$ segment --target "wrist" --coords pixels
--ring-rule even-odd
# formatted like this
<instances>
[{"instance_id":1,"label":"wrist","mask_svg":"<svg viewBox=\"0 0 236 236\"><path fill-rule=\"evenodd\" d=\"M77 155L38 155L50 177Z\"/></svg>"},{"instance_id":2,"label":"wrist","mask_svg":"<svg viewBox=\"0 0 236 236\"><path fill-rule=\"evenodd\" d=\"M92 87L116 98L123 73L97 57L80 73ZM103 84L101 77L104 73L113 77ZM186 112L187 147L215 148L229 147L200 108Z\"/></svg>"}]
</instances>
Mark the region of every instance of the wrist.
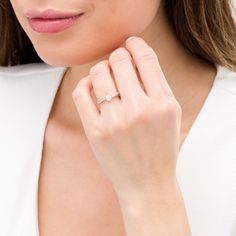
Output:
<instances>
[{"instance_id":1,"label":"wrist","mask_svg":"<svg viewBox=\"0 0 236 236\"><path fill-rule=\"evenodd\" d=\"M173 181L173 183L164 185L158 184L147 191L145 190L142 192L138 191L128 194L126 193L119 197L121 209L126 227L128 229L132 228L132 232L138 232L134 235L146 235L148 231L149 235L173 235L190 236L191 234L184 203L180 189L178 185L177 181ZM133 235L133 234L128 231L127 235Z\"/></svg>"},{"instance_id":2,"label":"wrist","mask_svg":"<svg viewBox=\"0 0 236 236\"><path fill-rule=\"evenodd\" d=\"M136 205L141 207L142 206L143 206L149 202L150 204L154 201L155 202L159 201L159 202L163 201L167 203L171 203L171 202L175 201L175 199L180 197L180 191L178 183L175 177L174 179L170 179L167 181L155 181L155 182L144 185L141 187L131 188L121 191L117 191L117 195L120 202L121 206L127 207L131 207Z\"/></svg>"}]
</instances>

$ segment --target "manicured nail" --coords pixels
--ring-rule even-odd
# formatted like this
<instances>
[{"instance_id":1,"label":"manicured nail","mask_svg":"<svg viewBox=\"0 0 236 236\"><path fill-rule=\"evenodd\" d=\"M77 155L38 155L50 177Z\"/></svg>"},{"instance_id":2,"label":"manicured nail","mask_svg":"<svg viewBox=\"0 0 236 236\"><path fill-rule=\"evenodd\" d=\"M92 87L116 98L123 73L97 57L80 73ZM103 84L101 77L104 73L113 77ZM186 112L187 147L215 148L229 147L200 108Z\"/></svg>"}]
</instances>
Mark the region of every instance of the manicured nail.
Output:
<instances>
[{"instance_id":1,"label":"manicured nail","mask_svg":"<svg viewBox=\"0 0 236 236\"><path fill-rule=\"evenodd\" d=\"M129 37L126 41L126 43L135 38L137 37L134 36Z\"/></svg>"}]
</instances>

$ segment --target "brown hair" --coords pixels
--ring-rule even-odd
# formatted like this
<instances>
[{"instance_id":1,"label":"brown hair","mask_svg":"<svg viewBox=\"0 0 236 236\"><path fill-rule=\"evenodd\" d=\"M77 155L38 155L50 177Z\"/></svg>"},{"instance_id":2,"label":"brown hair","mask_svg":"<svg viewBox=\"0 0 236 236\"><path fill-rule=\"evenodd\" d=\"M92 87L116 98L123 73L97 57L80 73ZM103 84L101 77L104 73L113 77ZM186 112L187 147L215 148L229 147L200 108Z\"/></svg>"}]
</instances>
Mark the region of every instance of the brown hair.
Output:
<instances>
[{"instance_id":1,"label":"brown hair","mask_svg":"<svg viewBox=\"0 0 236 236\"><path fill-rule=\"evenodd\" d=\"M164 6L167 14L176 32L177 36L185 47L193 54L211 63L216 63L224 66L232 70L236 70L236 22L233 16L233 8L231 0L164 0ZM37 54L30 40L22 28L17 19L9 0L1 0L0 7L0 65L5 66L38 62L42 62L42 61Z\"/></svg>"}]
</instances>

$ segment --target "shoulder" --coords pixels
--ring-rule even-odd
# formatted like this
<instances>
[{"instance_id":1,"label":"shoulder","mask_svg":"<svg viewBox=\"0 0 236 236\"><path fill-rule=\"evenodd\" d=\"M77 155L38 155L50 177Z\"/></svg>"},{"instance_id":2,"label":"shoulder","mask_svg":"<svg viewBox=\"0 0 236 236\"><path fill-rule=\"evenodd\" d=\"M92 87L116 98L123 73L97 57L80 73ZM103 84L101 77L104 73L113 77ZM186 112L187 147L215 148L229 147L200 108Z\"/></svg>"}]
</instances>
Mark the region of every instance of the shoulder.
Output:
<instances>
[{"instance_id":1,"label":"shoulder","mask_svg":"<svg viewBox=\"0 0 236 236\"><path fill-rule=\"evenodd\" d=\"M43 133L43 129L48 117L54 98L64 72L67 69L63 67L52 67L43 63L31 63L33 64L20 65L9 67L0 67L0 150L0 157L7 157L5 158L0 158L1 165L4 160L9 166L13 163L26 163L23 165L27 166L28 159L32 154L37 155L38 150L37 146L40 138Z\"/></svg>"},{"instance_id":2,"label":"shoulder","mask_svg":"<svg viewBox=\"0 0 236 236\"><path fill-rule=\"evenodd\" d=\"M0 67L0 122L5 116L6 120L11 117L27 116L31 112L38 112L42 106L42 108L47 107L51 100L55 94L64 74L66 70L66 67L52 67L44 63L32 63L30 64L13 66L11 67Z\"/></svg>"},{"instance_id":3,"label":"shoulder","mask_svg":"<svg viewBox=\"0 0 236 236\"><path fill-rule=\"evenodd\" d=\"M45 63L30 63L28 64L17 65L11 66L7 66L9 67L4 66L0 66L0 74L14 74L31 72L40 71L49 69L53 68L53 67Z\"/></svg>"},{"instance_id":4,"label":"shoulder","mask_svg":"<svg viewBox=\"0 0 236 236\"><path fill-rule=\"evenodd\" d=\"M216 65L217 69L217 73L216 78L214 82L214 86L219 88L232 95L236 96L236 71L231 70L228 68L224 66L218 65Z\"/></svg>"},{"instance_id":5,"label":"shoulder","mask_svg":"<svg viewBox=\"0 0 236 236\"><path fill-rule=\"evenodd\" d=\"M55 87L59 83L62 78L62 76L66 70L66 67L53 67L47 64L43 63L31 63L29 64L12 66L8 67L4 67L0 66L0 98L2 99L6 98L10 96L14 96L15 98L20 97L24 98L26 96L30 96L34 97L38 94L42 94L44 92L41 90L47 90Z\"/></svg>"}]
</instances>

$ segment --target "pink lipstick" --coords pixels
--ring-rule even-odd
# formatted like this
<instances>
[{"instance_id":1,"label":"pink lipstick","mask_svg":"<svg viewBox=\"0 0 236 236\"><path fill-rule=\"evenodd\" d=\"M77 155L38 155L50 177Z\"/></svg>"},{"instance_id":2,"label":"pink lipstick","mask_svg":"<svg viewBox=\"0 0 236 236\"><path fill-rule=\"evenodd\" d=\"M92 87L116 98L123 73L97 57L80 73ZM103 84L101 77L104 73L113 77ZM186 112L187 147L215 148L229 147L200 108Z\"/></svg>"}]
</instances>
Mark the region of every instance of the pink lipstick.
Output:
<instances>
[{"instance_id":1,"label":"pink lipstick","mask_svg":"<svg viewBox=\"0 0 236 236\"><path fill-rule=\"evenodd\" d=\"M34 31L41 33L55 33L60 32L72 26L84 13L79 12L62 12L49 9L48 10L42 11L36 10L32 10L28 12L24 15L28 18L29 24Z\"/></svg>"}]
</instances>

